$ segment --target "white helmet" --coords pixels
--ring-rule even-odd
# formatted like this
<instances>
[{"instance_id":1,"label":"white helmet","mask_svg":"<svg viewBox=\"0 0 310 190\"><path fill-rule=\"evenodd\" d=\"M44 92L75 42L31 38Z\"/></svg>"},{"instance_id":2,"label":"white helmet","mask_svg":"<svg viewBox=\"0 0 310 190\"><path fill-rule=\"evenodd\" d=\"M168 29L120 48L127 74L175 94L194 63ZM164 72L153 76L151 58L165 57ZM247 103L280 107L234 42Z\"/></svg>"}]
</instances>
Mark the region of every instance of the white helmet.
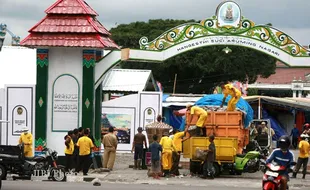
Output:
<instances>
[{"instance_id":1,"label":"white helmet","mask_svg":"<svg viewBox=\"0 0 310 190\"><path fill-rule=\"evenodd\" d=\"M301 134L300 137L303 138L309 138L309 135L307 134Z\"/></svg>"}]
</instances>

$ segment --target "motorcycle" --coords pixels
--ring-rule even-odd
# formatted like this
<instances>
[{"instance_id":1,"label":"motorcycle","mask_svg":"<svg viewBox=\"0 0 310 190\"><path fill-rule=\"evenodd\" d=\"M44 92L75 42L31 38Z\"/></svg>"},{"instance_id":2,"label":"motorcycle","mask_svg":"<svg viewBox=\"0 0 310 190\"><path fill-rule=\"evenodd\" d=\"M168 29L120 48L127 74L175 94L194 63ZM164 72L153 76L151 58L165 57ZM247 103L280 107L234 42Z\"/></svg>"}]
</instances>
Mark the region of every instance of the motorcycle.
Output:
<instances>
[{"instance_id":1,"label":"motorcycle","mask_svg":"<svg viewBox=\"0 0 310 190\"><path fill-rule=\"evenodd\" d=\"M32 157L30 158L24 156L24 146L23 144L16 146L1 145L0 164L1 179L6 179L7 173L16 174L19 176L12 176L13 180L20 179L26 179L30 180L32 176L33 177L42 177L47 175L48 179L52 179L54 181L65 181L66 179L65 167L57 164L58 156L56 151L52 151L51 149L47 148L44 149L45 155Z\"/></svg>"},{"instance_id":2,"label":"motorcycle","mask_svg":"<svg viewBox=\"0 0 310 190\"><path fill-rule=\"evenodd\" d=\"M244 172L253 173L254 173L260 170L261 168L261 158L263 158L263 156L260 152L256 151L250 151L245 154L237 154L235 159L235 163L234 172L239 175Z\"/></svg>"},{"instance_id":3,"label":"motorcycle","mask_svg":"<svg viewBox=\"0 0 310 190\"><path fill-rule=\"evenodd\" d=\"M281 186L281 184L280 182L283 174L287 171L292 172L292 168L291 170L290 166L294 166L296 165L296 162L294 162L289 166L288 167L284 166L279 166L278 164L274 163L270 163L266 165L266 167L263 178L262 183L263 190L279 190ZM289 189L289 187L287 184L287 189Z\"/></svg>"}]
</instances>

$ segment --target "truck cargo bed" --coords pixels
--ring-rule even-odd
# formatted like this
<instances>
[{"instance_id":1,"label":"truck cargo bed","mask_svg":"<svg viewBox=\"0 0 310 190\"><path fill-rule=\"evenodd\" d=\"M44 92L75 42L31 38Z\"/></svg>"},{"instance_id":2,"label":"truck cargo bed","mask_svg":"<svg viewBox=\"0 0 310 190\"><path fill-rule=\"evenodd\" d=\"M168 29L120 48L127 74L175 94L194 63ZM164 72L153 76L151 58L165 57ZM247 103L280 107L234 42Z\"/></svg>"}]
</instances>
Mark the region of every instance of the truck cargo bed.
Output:
<instances>
[{"instance_id":1,"label":"truck cargo bed","mask_svg":"<svg viewBox=\"0 0 310 190\"><path fill-rule=\"evenodd\" d=\"M230 163L234 162L234 159L237 153L238 143L236 138L216 137L214 141L216 148L216 161L223 162L230 162ZM192 137L183 141L183 156L184 158L188 158L194 160L196 159L196 149L198 148L202 150L206 150L210 144L209 139L208 137Z\"/></svg>"}]
</instances>

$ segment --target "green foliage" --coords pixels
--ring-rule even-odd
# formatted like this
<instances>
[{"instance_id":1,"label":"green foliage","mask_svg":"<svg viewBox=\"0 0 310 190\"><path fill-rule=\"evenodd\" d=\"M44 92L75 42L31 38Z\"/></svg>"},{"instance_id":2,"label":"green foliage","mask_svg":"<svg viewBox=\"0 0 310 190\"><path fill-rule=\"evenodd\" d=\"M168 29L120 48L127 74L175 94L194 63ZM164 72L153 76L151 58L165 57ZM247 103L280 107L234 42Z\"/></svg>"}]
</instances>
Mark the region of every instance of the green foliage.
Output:
<instances>
[{"instance_id":1,"label":"green foliage","mask_svg":"<svg viewBox=\"0 0 310 190\"><path fill-rule=\"evenodd\" d=\"M258 89L248 88L247 91L247 96L251 96L258 95Z\"/></svg>"},{"instance_id":2,"label":"green foliage","mask_svg":"<svg viewBox=\"0 0 310 190\"><path fill-rule=\"evenodd\" d=\"M186 52L172 58L161 63L128 63L124 62L121 66L128 69L152 69L155 79L162 83L165 92L172 92L175 74L177 75L176 93L212 93L215 86L224 81L228 81L237 80L241 82L247 81L250 83L254 83L259 75L266 78L275 73L276 64L276 60L270 56L254 50L242 47L234 46L228 47L233 51L226 55L222 50L226 46L213 46L209 47L205 47ZM164 32L181 24L192 22L199 22L192 20L165 20L159 19L157 20L150 20L147 22L136 22L128 24L123 24L111 29L112 37L115 42L124 48L132 48L139 49L139 41L141 37L146 36L151 41L158 37Z\"/></svg>"}]
</instances>

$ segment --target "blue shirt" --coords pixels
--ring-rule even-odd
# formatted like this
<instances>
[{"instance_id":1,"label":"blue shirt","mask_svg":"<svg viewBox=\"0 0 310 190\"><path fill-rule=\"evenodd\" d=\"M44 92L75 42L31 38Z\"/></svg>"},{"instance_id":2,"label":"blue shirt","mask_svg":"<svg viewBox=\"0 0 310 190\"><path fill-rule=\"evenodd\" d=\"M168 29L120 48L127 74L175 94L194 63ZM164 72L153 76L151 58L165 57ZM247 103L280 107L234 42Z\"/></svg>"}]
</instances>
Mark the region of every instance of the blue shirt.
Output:
<instances>
[{"instance_id":1,"label":"blue shirt","mask_svg":"<svg viewBox=\"0 0 310 190\"><path fill-rule=\"evenodd\" d=\"M160 157L159 156L159 152L162 151L162 147L158 142L155 142L151 143L149 147L149 151L151 152L151 157L152 155L151 159L154 161L159 161Z\"/></svg>"},{"instance_id":2,"label":"blue shirt","mask_svg":"<svg viewBox=\"0 0 310 190\"><path fill-rule=\"evenodd\" d=\"M293 128L291 132L291 135L289 136L298 137L299 135L299 130L297 128Z\"/></svg>"},{"instance_id":3,"label":"blue shirt","mask_svg":"<svg viewBox=\"0 0 310 190\"><path fill-rule=\"evenodd\" d=\"M289 149L286 153L282 153L284 152L280 149L279 148L275 149L274 149L270 156L267 158L266 162L267 164L272 162L273 161L280 165L281 166L286 166L284 167L290 166L289 164L293 162L294 162L295 158L294 159L294 155Z\"/></svg>"}]
</instances>

